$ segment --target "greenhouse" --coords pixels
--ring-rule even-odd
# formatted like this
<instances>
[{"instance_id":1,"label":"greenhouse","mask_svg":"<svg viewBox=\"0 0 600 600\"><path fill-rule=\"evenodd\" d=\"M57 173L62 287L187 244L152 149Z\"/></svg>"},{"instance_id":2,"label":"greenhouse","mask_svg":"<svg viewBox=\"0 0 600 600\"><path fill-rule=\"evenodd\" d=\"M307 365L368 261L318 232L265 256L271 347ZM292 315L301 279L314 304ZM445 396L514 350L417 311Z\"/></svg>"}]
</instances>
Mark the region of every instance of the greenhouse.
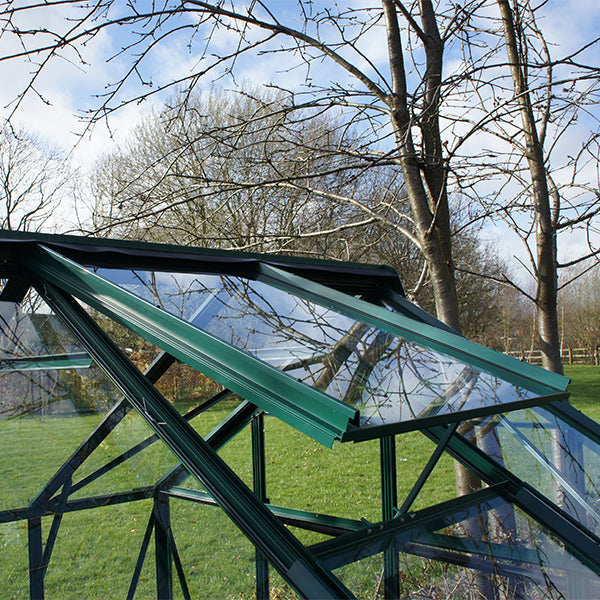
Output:
<instances>
[{"instance_id":1,"label":"greenhouse","mask_svg":"<svg viewBox=\"0 0 600 600\"><path fill-rule=\"evenodd\" d=\"M0 474L3 492L0 507L0 598L312 598L600 599L600 426L566 403L568 379L467 341L407 300L397 274L389 267L69 236L0 232L1 277L0 308ZM467 471L476 483L470 493L456 498L454 470Z\"/></svg>"}]
</instances>

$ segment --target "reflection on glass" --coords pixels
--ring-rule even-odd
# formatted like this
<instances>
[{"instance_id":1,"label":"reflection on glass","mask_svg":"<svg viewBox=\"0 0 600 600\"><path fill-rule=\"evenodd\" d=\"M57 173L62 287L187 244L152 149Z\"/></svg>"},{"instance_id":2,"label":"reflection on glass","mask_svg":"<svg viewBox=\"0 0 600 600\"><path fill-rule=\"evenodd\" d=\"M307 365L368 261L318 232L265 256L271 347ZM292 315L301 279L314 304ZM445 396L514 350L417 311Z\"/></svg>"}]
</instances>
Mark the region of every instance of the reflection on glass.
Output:
<instances>
[{"instance_id":1,"label":"reflection on glass","mask_svg":"<svg viewBox=\"0 0 600 600\"><path fill-rule=\"evenodd\" d=\"M2 362L11 359L70 354L83 351L66 328L41 300L37 299L31 302L29 308L23 310L17 303L0 301L0 367Z\"/></svg>"},{"instance_id":2,"label":"reflection on glass","mask_svg":"<svg viewBox=\"0 0 600 600\"><path fill-rule=\"evenodd\" d=\"M447 557L446 561L465 565L486 575L478 582L485 587L487 580L494 589L505 597L525 600L532 598L585 600L599 597L600 587L600 578L577 558L550 533L518 509L499 498L471 507L458 521L418 534L411 552L418 554L422 542L423 555L438 558Z\"/></svg>"},{"instance_id":3,"label":"reflection on glass","mask_svg":"<svg viewBox=\"0 0 600 600\"><path fill-rule=\"evenodd\" d=\"M38 370L31 371L0 373L0 387L2 394L0 401L0 456L0 486L5 490L0 499L0 510L26 506L38 493L70 455L92 431L120 396L116 390L97 368L84 369Z\"/></svg>"},{"instance_id":4,"label":"reflection on glass","mask_svg":"<svg viewBox=\"0 0 600 600\"><path fill-rule=\"evenodd\" d=\"M36 296L31 292L23 306L10 302L0 302L0 398L0 420L26 414L42 417L55 415L104 413L114 402L117 396L112 385L100 371L92 365L92 361L58 317Z\"/></svg>"},{"instance_id":5,"label":"reflection on glass","mask_svg":"<svg viewBox=\"0 0 600 600\"><path fill-rule=\"evenodd\" d=\"M38 297L30 294L20 307L16 303L0 302L0 456L0 483L4 491L0 500L0 510L20 508L30 503L40 492L61 466L94 429L121 396L114 386L92 362L67 328Z\"/></svg>"},{"instance_id":6,"label":"reflection on glass","mask_svg":"<svg viewBox=\"0 0 600 600\"><path fill-rule=\"evenodd\" d=\"M331 566L348 564L378 554L393 546L400 554L400 574L401 597L450 598L505 598L513 600L543 599L548 600L590 600L600 597L600 578L568 550L563 543L518 509L498 496L430 519L411 528L410 525L374 542L365 541L356 545L355 549L337 557L326 559Z\"/></svg>"},{"instance_id":7,"label":"reflection on glass","mask_svg":"<svg viewBox=\"0 0 600 600\"><path fill-rule=\"evenodd\" d=\"M528 398L534 394L444 355L345 316L333 310L260 282L227 276L101 270L99 274L154 304L193 323L207 332L287 372L292 376L360 410L363 427L440 415Z\"/></svg>"},{"instance_id":8,"label":"reflection on glass","mask_svg":"<svg viewBox=\"0 0 600 600\"><path fill-rule=\"evenodd\" d=\"M473 424L466 436L472 442L480 446L485 452L560 506L581 523L600 535L600 446L544 407L535 407L489 418Z\"/></svg>"}]
</instances>

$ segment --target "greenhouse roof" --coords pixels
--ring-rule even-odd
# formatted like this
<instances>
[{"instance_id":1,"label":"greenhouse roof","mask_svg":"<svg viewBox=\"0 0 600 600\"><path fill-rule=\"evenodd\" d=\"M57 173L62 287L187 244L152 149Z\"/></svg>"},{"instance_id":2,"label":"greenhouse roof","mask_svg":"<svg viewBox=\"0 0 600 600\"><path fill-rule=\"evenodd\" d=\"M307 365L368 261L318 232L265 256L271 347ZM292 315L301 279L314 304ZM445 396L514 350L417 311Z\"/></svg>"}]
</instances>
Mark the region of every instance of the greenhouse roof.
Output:
<instances>
[{"instance_id":1,"label":"greenhouse roof","mask_svg":"<svg viewBox=\"0 0 600 600\"><path fill-rule=\"evenodd\" d=\"M45 574L63 513L155 497L149 532L154 532L163 562L157 566L157 594L172 594L174 561L185 597L187 587L169 522L160 534L156 518L167 519L165 506L176 498L206 505L217 504L260 553L256 568L267 560L300 595L311 598L355 597L332 571L383 552L387 595L394 598L398 555L410 553L509 578L528 572L536 586L543 586L546 570L560 565L538 563L534 546L507 541L516 527L539 528L538 537L565 571L554 585L564 595L570 570L597 573L600 496L596 487L600 436L597 425L565 404L568 379L467 341L406 300L397 274L389 267L67 236L0 232L0 279L4 280L0 301L0 385L4 386L0 425L34 415L96 414L104 417L40 489L21 504L0 510L0 524L26 519L32 532L43 515L55 515L43 553L33 532L29 538L30 589L32 597L43 595ZM328 447L337 442L380 439L383 520L375 536L372 525L341 515L312 514L298 509L269 506L264 489L264 442L258 432L265 413ZM489 487L411 514L412 524L405 519L443 453L456 459ZM85 496L86 486L160 442L176 461L146 487ZM397 500L395 436L412 431L422 432L436 447L404 501ZM133 407L153 433L149 442L131 441L128 449L93 473L73 479ZM182 416L161 386L176 365L209 381L215 393ZM254 493L216 452L251 423L253 434ZM202 435L191 425L228 398L237 398L238 406L214 431ZM490 546L491 526L475 531L466 525L478 514L488 522L510 512L512 516ZM335 537L307 548L285 527L286 523ZM134 594L140 576L136 570L129 590ZM191 477L202 489L181 485Z\"/></svg>"}]
</instances>

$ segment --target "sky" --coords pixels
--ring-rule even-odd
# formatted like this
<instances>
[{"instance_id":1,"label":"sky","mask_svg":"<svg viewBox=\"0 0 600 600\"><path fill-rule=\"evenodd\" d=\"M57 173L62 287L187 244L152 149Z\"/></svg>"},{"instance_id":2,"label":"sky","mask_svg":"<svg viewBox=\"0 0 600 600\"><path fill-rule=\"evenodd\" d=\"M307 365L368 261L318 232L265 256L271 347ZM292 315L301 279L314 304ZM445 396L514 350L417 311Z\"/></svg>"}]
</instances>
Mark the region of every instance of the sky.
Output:
<instances>
[{"instance_id":1,"label":"sky","mask_svg":"<svg viewBox=\"0 0 600 600\"><path fill-rule=\"evenodd\" d=\"M106 121L100 121L90 131L82 117L86 111L99 105L100 99L129 67L131 54L119 55L120 49L136 41L136 31L149 31L138 26L133 31L123 27L102 29L94 38L77 47L77 53L67 50L47 63L35 83L35 88L23 98L14 114L15 100L27 85L37 65L18 58L0 62L0 73L3 83L0 89L0 109L4 118L10 115L15 123L20 123L70 154L74 164L84 173L90 170L99 156L112 150L127 139L133 127L145 113L160 106L169 93L157 94L140 103L131 103L112 113ZM182 28L180 34L167 37L157 44L121 92L120 99L130 98L207 67L214 59L209 56L199 61L205 42L199 35L193 39L191 49L189 32L197 17L187 15L173 20L172 24ZM226 88L242 83L274 82L292 89L303 90L306 84L317 85L321 82L346 84L346 75L327 61L316 62L309 71L283 52L240 59L235 67L235 81L217 68L202 79L200 85L210 86L213 81ZM543 5L543 16L540 21L554 57L578 50L584 40L594 40L600 31L600 8L596 0L550 0ZM13 14L13 22L22 29L41 27L53 31L63 31L72 26L73 8L69 6ZM387 53L384 30L376 25L362 36L359 49L387 78ZM578 146L590 127L597 127L598 110L590 106L591 115L581 114L578 125L555 148L556 160L560 161ZM211 38L211 53L225 53L236 46L239 34L221 27ZM485 235L512 258L518 252L510 235L503 227L488 227ZM271 4L286 21L300 25L296 2L288 0ZM582 251L583 238L578 234L563 240L561 252L566 259ZM8 56L20 51L16 38L5 33L0 38L0 56ZM575 57L583 62L600 65L600 44ZM597 161L589 160L585 168L590 170L588 180L598 186ZM448 69L460 67L460 56L449 55ZM334 24L321 23L320 34L327 37ZM125 3L117 0L110 16L117 16ZM498 144L494 139L477 138L472 144ZM349 11L365 4L356 0L345 3ZM250 31L246 34L250 41L256 40L258 35ZM365 67L373 77L378 77L373 68ZM285 42L277 40L270 47L279 47ZM37 35L36 42L45 43L44 36ZM142 9L150 3L139 2L138 8ZM13 6L23 6L25 2L16 2ZM313 6L332 4L316 2ZM561 176L568 180L566 171Z\"/></svg>"}]
</instances>

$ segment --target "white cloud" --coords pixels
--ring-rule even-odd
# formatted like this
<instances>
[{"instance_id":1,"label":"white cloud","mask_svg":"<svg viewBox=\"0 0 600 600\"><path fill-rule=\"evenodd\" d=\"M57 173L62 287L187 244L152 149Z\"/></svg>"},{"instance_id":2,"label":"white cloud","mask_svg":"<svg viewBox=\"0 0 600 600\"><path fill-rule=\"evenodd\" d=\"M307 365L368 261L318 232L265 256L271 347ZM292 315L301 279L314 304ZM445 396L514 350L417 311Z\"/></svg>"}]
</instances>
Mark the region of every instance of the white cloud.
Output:
<instances>
[{"instance_id":1,"label":"white cloud","mask_svg":"<svg viewBox=\"0 0 600 600\"><path fill-rule=\"evenodd\" d=\"M46 106L33 92L22 102L16 120L66 148L71 148L86 125L80 120L81 110L98 105L99 99L93 95L105 93L105 83L118 80L128 64L125 57L105 62L129 40L121 28L101 31L88 45L80 48L87 67L77 66L78 57L72 52L68 57L72 62L61 60L51 61L37 83L39 90L51 104ZM545 16L541 22L553 46L552 51L555 56L572 51L585 39L595 37L600 29L600 13L596 0L583 0L579 2L549 2L544 5ZM98 155L111 149L116 141L124 140L143 112L160 103L161 97L157 95L141 105L131 104L113 113L109 120L111 135L105 124L101 122L81 139L74 152L74 162L85 170L90 167ZM143 77L153 78L155 86L190 75L198 66L198 55L204 43L200 35L195 39L192 54L187 48L187 32L158 45L145 64ZM300 58L278 53L240 57L236 72L238 82L274 82L292 89L303 89L307 72L304 67L290 68L302 62ZM35 65L22 61L0 63L2 78L5 83L0 89L0 101L5 116L11 109L10 101L26 86ZM383 27L376 26L360 42L360 50L387 75L387 43ZM312 65L310 75L315 83L337 79L342 84L348 80L347 73L326 60ZM576 148L584 137L584 123L581 128L574 127L555 149L557 164ZM37 14L32 12L28 26L33 26L41 17L49 28L65 28L64 11L44 9ZM471 139L464 149L470 154L475 154L483 148L499 151L503 149L497 139L487 133ZM225 53L237 47L238 33L221 27L214 36L215 50ZM567 240L560 251L569 257L583 247L582 236L573 235ZM0 54L5 55L18 50L15 40L5 36L0 39ZM283 2L274 5L284 20L293 15L295 4ZM590 160L579 175L597 185L595 167ZM510 255L518 252L511 236L502 232L498 238L503 246L511 245ZM450 56L449 72L460 66L460 59ZM348 3L349 8L363 8L365 3L357 0ZM269 49L277 49L283 42L283 38L275 38ZM587 58L600 65L597 48ZM322 26L321 35L334 35L335 31ZM490 190L498 189L498 180L487 183ZM265 32L250 33L250 39L255 40ZM372 72L365 62L358 62L371 76ZM134 88L133 84L125 90L130 93ZM211 75L205 84L213 80Z\"/></svg>"}]
</instances>

